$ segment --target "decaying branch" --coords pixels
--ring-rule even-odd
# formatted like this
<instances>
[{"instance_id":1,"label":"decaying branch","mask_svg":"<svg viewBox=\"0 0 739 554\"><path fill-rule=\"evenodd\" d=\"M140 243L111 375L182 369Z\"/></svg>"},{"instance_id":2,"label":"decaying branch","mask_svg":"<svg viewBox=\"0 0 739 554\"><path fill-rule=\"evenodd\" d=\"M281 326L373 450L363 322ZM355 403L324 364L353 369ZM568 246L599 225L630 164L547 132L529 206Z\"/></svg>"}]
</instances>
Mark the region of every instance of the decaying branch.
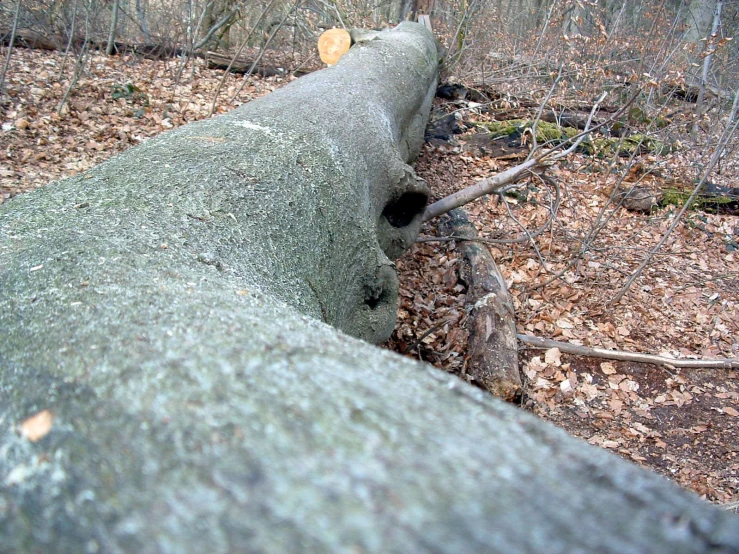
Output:
<instances>
[{"instance_id":1,"label":"decaying branch","mask_svg":"<svg viewBox=\"0 0 739 554\"><path fill-rule=\"evenodd\" d=\"M527 160L520 164L505 170L491 177L487 177L464 189L439 200L428 206L424 214L424 222L452 210L462 206L480 197L494 192L510 184L518 181L530 172L539 171L574 152L588 135L621 116L636 99L639 93L635 94L621 109L605 121L599 124L591 126L592 120L605 96L605 92L593 105L585 130L573 137L553 147L545 149L540 147L532 151Z\"/></svg>"},{"instance_id":2,"label":"decaying branch","mask_svg":"<svg viewBox=\"0 0 739 554\"><path fill-rule=\"evenodd\" d=\"M457 247L462 255L462 263L459 269L461 280L467 284L466 302L469 313L467 326L470 334L469 340L467 374L496 396L511 401L521 393L522 385L519 374L515 322L513 303L502 277L487 247L474 241L478 233L462 209L449 211L447 218L439 225L444 232L471 240L459 242Z\"/></svg>"}]
</instances>

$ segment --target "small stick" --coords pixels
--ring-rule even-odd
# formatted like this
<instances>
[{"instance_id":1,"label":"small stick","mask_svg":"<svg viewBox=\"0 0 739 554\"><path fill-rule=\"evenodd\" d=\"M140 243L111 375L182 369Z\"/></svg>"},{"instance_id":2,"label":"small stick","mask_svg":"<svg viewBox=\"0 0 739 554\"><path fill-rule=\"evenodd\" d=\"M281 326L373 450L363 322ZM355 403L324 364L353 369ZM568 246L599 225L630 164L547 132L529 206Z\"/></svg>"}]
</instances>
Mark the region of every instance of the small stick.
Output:
<instances>
[{"instance_id":1,"label":"small stick","mask_svg":"<svg viewBox=\"0 0 739 554\"><path fill-rule=\"evenodd\" d=\"M522 342L538 348L557 348L563 352L578 355L624 361L641 362L673 368L734 369L739 369L739 359L708 359L704 360L682 359L676 359L655 355L580 346L569 343L522 334L517 334L517 338Z\"/></svg>"}]
</instances>

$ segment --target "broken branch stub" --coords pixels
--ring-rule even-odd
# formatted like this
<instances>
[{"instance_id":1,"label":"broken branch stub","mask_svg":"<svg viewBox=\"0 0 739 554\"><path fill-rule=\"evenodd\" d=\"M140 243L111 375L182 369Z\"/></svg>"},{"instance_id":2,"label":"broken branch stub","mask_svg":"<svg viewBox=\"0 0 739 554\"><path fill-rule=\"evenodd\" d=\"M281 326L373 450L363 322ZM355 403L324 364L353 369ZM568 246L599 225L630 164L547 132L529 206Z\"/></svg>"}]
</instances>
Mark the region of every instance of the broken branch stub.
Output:
<instances>
[{"instance_id":1,"label":"broken branch stub","mask_svg":"<svg viewBox=\"0 0 739 554\"><path fill-rule=\"evenodd\" d=\"M407 166L419 150L435 86L437 59L433 38L421 25L405 24L352 48L334 67L311 75L227 115L193 124L153 139L77 177L19 196L0 208L0 552L226 553L231 552L550 552L737 552L739 537L735 516L710 506L660 478L583 443L440 372L346 335L381 341L393 327L398 288L391 259L419 226L425 191Z\"/></svg>"}]
</instances>

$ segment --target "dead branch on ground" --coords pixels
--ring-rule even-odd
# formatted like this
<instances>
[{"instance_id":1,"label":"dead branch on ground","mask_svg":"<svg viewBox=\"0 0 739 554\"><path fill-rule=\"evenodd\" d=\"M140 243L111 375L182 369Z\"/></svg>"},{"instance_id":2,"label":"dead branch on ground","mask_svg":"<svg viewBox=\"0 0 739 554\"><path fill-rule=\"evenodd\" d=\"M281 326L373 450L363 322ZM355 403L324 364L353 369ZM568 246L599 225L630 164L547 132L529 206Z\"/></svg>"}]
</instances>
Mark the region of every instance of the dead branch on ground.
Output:
<instances>
[{"instance_id":1,"label":"dead branch on ground","mask_svg":"<svg viewBox=\"0 0 739 554\"><path fill-rule=\"evenodd\" d=\"M680 222L684 214L690 207L696 197L718 163L731 138L735 133L739 124L739 120L735 119L739 108L739 88L735 93L732 109L728 119L728 123L719 140L713 155L701 178L668 229L660 240L650 252L611 301L610 305L618 303L623 297L642 272L651 262L657 251L661 248Z\"/></svg>"},{"instance_id":2,"label":"dead branch on ground","mask_svg":"<svg viewBox=\"0 0 739 554\"><path fill-rule=\"evenodd\" d=\"M517 338L522 342L537 348L558 348L561 352L582 356L601 358L622 361L640 362L672 368L732 369L739 369L739 359L708 359L704 360L688 359L675 359L662 356L629 352L582 346L550 339L546 339L524 334L517 334Z\"/></svg>"},{"instance_id":3,"label":"dead branch on ground","mask_svg":"<svg viewBox=\"0 0 739 554\"><path fill-rule=\"evenodd\" d=\"M487 177L468 187L444 198L428 206L422 220L427 221L454 209L462 206L480 197L494 192L512 183L516 182L528 173L537 170L544 170L553 163L567 156L576 150L588 135L619 118L637 98L641 91L637 91L623 107L606 121L591 127L592 119L605 97L605 93L595 102L589 116L585 130L578 134L552 147L539 152L546 144L532 150L527 160L520 164L505 170L491 177Z\"/></svg>"},{"instance_id":4,"label":"dead branch on ground","mask_svg":"<svg viewBox=\"0 0 739 554\"><path fill-rule=\"evenodd\" d=\"M467 285L466 302L469 313L467 324L470 335L469 340L467 373L494 395L511 402L521 393L522 385L518 369L518 360L513 302L505 283L487 247L470 241L460 243L458 247L462 258L459 270L460 277ZM445 232L472 239L477 238L477 230L460 209L451 211L441 225Z\"/></svg>"}]
</instances>

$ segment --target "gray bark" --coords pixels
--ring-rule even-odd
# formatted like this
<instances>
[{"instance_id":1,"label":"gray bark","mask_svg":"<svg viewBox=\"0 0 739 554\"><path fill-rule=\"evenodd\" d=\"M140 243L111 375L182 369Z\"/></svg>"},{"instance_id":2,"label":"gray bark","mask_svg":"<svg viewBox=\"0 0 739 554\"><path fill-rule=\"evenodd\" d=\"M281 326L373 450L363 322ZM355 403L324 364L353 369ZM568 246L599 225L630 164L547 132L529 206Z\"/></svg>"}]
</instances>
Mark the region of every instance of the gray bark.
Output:
<instances>
[{"instance_id":1,"label":"gray bark","mask_svg":"<svg viewBox=\"0 0 739 554\"><path fill-rule=\"evenodd\" d=\"M512 299L505 282L487 246L471 240L459 240L456 248L461 253L460 278L467 286L465 302L468 314L467 325L469 332L467 373L486 389L499 398L510 401L522 394L522 384L519 371L515 316ZM455 209L440 223L440 230L447 235L464 239L478 239L477 231L462 209Z\"/></svg>"},{"instance_id":2,"label":"gray bark","mask_svg":"<svg viewBox=\"0 0 739 554\"><path fill-rule=\"evenodd\" d=\"M144 37L145 42L148 44L152 42L151 36L148 28L148 24L146 19L146 15L142 0L135 0L136 10L140 29Z\"/></svg>"},{"instance_id":3,"label":"gray bark","mask_svg":"<svg viewBox=\"0 0 739 554\"><path fill-rule=\"evenodd\" d=\"M116 37L118 20L119 10L119 0L113 0L111 20L106 50L106 55L110 56L116 51L115 42Z\"/></svg>"},{"instance_id":4,"label":"gray bark","mask_svg":"<svg viewBox=\"0 0 739 554\"><path fill-rule=\"evenodd\" d=\"M737 517L706 504L668 482L583 443L440 372L352 338L324 322L357 336L379 341L393 327L396 281L390 260L410 244L418 228L426 192L406 164L417 154L435 85L436 53L432 37L421 25L407 24L355 47L332 68L311 75L227 115L181 128L137 147L83 175L13 199L0 209L0 552L214 552L670 552L739 552ZM35 442L17 431L20 424L43 409L55 413L52 429Z\"/></svg>"},{"instance_id":5,"label":"gray bark","mask_svg":"<svg viewBox=\"0 0 739 554\"><path fill-rule=\"evenodd\" d=\"M716 0L691 0L689 8L687 12L686 22L688 27L684 37L684 41L697 43L703 39L709 34L716 9Z\"/></svg>"},{"instance_id":6,"label":"gray bark","mask_svg":"<svg viewBox=\"0 0 739 554\"><path fill-rule=\"evenodd\" d=\"M12 50L18 28L18 25L21 7L21 0L17 0L13 20L13 24L10 37L7 48L5 61L1 72L0 73L0 93L4 93L6 75L10 62Z\"/></svg>"}]
</instances>

